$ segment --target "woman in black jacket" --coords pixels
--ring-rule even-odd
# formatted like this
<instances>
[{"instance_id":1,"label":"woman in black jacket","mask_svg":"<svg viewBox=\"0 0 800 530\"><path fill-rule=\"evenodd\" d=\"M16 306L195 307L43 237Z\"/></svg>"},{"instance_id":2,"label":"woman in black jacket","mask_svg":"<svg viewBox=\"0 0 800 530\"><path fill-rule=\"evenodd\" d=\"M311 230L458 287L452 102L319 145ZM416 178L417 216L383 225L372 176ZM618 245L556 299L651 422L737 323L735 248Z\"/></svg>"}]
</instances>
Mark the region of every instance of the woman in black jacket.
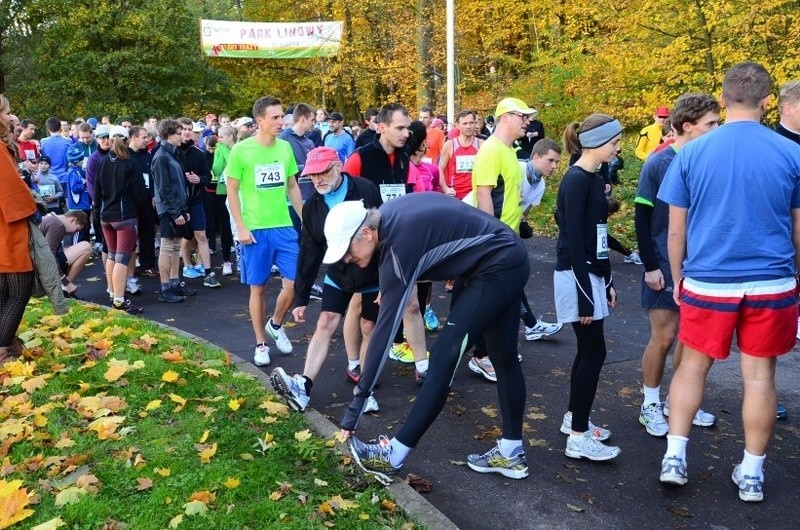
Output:
<instances>
[{"instance_id":1,"label":"woman in black jacket","mask_svg":"<svg viewBox=\"0 0 800 530\"><path fill-rule=\"evenodd\" d=\"M94 208L99 214L104 238L108 246L108 257L105 268L109 290L113 298L113 307L131 314L142 313L142 308L133 306L130 300L125 300L125 293L128 265L134 258L137 240L138 213L147 207L147 194L143 176L140 166L130 155L128 147L128 130L120 126L113 126L111 130L112 146L108 154L99 160L95 182L95 199Z\"/></svg>"}]
</instances>

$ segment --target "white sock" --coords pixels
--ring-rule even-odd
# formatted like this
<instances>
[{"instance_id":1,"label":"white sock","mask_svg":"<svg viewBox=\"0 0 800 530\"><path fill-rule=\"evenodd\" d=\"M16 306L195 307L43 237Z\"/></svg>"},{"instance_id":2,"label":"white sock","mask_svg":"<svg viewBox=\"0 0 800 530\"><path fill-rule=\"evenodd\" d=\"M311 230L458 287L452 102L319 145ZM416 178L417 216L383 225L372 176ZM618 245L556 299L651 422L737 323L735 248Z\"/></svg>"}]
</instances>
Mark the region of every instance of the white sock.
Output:
<instances>
[{"instance_id":1,"label":"white sock","mask_svg":"<svg viewBox=\"0 0 800 530\"><path fill-rule=\"evenodd\" d=\"M390 445L392 449L390 456L390 461L391 465L397 468L401 467L404 461L410 452L412 448L406 446L398 441L395 437L390 440Z\"/></svg>"},{"instance_id":2,"label":"white sock","mask_svg":"<svg viewBox=\"0 0 800 530\"><path fill-rule=\"evenodd\" d=\"M583 433L575 434L571 432L569 436L569 438L576 442L581 440L585 437L583 436L587 433Z\"/></svg>"},{"instance_id":3,"label":"white sock","mask_svg":"<svg viewBox=\"0 0 800 530\"><path fill-rule=\"evenodd\" d=\"M354 360L349 360L348 358L348 369L352 371L353 370L357 367L360 366L360 362L358 359Z\"/></svg>"},{"instance_id":4,"label":"white sock","mask_svg":"<svg viewBox=\"0 0 800 530\"><path fill-rule=\"evenodd\" d=\"M499 442L499 448L500 452L503 456L507 458L512 456L518 449L524 452L524 450L522 447L522 440L509 440L502 437Z\"/></svg>"},{"instance_id":5,"label":"white sock","mask_svg":"<svg viewBox=\"0 0 800 530\"><path fill-rule=\"evenodd\" d=\"M757 456L751 454L746 450L744 450L744 454L741 466L741 474L744 475L763 478L763 465L766 455Z\"/></svg>"},{"instance_id":6,"label":"white sock","mask_svg":"<svg viewBox=\"0 0 800 530\"><path fill-rule=\"evenodd\" d=\"M654 403L660 403L660 386L652 388L645 385L643 385L643 395L644 393L643 407Z\"/></svg>"},{"instance_id":7,"label":"white sock","mask_svg":"<svg viewBox=\"0 0 800 530\"><path fill-rule=\"evenodd\" d=\"M120 305L124 304L125 298L123 297L116 297L115 295L113 302L116 304Z\"/></svg>"},{"instance_id":8,"label":"white sock","mask_svg":"<svg viewBox=\"0 0 800 530\"><path fill-rule=\"evenodd\" d=\"M685 461L686 459L686 447L689 439L686 437L675 435L667 435L667 444L666 456L677 456Z\"/></svg>"},{"instance_id":9,"label":"white sock","mask_svg":"<svg viewBox=\"0 0 800 530\"><path fill-rule=\"evenodd\" d=\"M429 361L427 358L419 361L415 361L415 366L417 371L423 373L427 371L429 366Z\"/></svg>"}]
</instances>

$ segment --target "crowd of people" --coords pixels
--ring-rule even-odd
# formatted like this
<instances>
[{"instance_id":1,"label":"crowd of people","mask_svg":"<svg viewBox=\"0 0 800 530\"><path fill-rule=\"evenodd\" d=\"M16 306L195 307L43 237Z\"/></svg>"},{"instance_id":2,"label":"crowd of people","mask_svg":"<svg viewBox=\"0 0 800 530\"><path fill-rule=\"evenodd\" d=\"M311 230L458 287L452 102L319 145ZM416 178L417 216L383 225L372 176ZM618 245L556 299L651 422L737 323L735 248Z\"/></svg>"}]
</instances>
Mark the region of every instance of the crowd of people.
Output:
<instances>
[{"instance_id":1,"label":"crowd of people","mask_svg":"<svg viewBox=\"0 0 800 530\"><path fill-rule=\"evenodd\" d=\"M714 360L729 356L733 332L737 333L744 387L745 455L731 476L743 501L763 500L763 462L776 417L775 358L793 349L798 328L797 271L800 239L800 81L782 86L778 103L782 121L775 132L760 124L771 93L770 76L757 63L740 63L725 74L721 102L706 94L688 93L655 112L655 123L642 130L635 153L644 160L634 204L639 253L626 249L608 233L608 216L619 204L609 197L621 160L622 123L600 112L567 126L562 138L570 162L557 191L555 218L559 230L553 278L555 324L538 320L524 293L531 265L522 239L532 235L528 217L545 192L545 183L561 161L562 145L547 136L535 110L518 98L502 98L490 116L463 109L450 130L427 106L416 119L398 102L366 110L363 124L303 102L286 109L276 97L261 97L253 103L252 116L149 119L139 126L129 117L46 121L47 137L35 141L36 123L11 116L9 101L0 98L1 159L5 196L0 203L1 356L8 356L32 283L32 265L22 254L6 251L27 242L28 217L35 218L60 266L65 296L79 297L75 280L94 252L103 264L111 307L136 315L143 311L129 296L141 292L136 275L160 276L159 302L179 303L198 293L184 281L202 278L205 288L220 288L210 256L222 253L221 275L237 273L249 290L248 306L255 339L253 363L261 367L272 364L270 344L286 355L295 348L283 325L289 317L305 323L311 298L322 300L302 374L291 374L276 366L269 379L294 410L305 411L339 323L343 322L347 378L355 384L354 396L340 424L358 466L388 483L444 407L457 365L470 350L468 369L497 385L503 437L487 452L466 457L471 470L519 479L529 476L521 432L527 392L516 345L521 318L526 340L540 340L570 323L578 343L561 427L567 457L600 461L617 458L621 448L607 443L613 432L590 419L607 349L603 323L616 301L609 250L620 250L628 263L643 264L641 304L649 316L651 336L643 355L643 399L638 418L647 433L668 440L659 480L680 486L688 481L686 449L691 426L712 426L717 418L701 409L705 379ZM380 409L373 390L387 359L413 365L420 391L397 435L367 444L354 435L362 414ZM452 294L445 326L430 304L434 281ZM662 399L661 387L667 356L676 343L671 391ZM270 277L280 276L281 288L269 314L264 294ZM40 193L47 210L37 216L29 188ZM729 213L758 210L759 223ZM425 329L439 333L428 349ZM718 126L722 106L727 110L725 125Z\"/></svg>"}]
</instances>

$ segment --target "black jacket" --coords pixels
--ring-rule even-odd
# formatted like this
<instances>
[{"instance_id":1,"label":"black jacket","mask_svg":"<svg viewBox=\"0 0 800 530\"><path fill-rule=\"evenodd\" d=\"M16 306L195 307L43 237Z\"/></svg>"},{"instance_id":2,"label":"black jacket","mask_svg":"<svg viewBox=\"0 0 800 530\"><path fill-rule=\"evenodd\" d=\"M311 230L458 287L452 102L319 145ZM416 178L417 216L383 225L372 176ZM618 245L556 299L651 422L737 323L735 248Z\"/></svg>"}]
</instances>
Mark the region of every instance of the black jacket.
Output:
<instances>
[{"instance_id":1,"label":"black jacket","mask_svg":"<svg viewBox=\"0 0 800 530\"><path fill-rule=\"evenodd\" d=\"M374 129L366 128L358 137L356 140L356 148L359 148L365 145L371 144L374 140L377 133Z\"/></svg>"},{"instance_id":2,"label":"black jacket","mask_svg":"<svg viewBox=\"0 0 800 530\"><path fill-rule=\"evenodd\" d=\"M152 178L152 169L151 167L153 155L145 149L138 151L130 150L131 157L139 163L143 175L148 198L151 199L154 197L154 188Z\"/></svg>"},{"instance_id":3,"label":"black jacket","mask_svg":"<svg viewBox=\"0 0 800 530\"><path fill-rule=\"evenodd\" d=\"M327 248L327 244L323 229L329 209L322 195L315 191L305 203L302 212L302 229L295 282L295 306L308 306L311 289L317 275ZM327 273L332 281L347 292L357 292L361 289L378 286L377 258L373 260L367 268L361 268L355 265L339 262L328 267ZM378 189L371 181L358 177L353 177L343 174L346 181L341 184L348 186L344 201L362 200L366 208L379 208L383 203Z\"/></svg>"},{"instance_id":4,"label":"black jacket","mask_svg":"<svg viewBox=\"0 0 800 530\"><path fill-rule=\"evenodd\" d=\"M157 215L168 214L174 220L188 211L184 170L176 155L176 147L166 142L162 142L161 146L155 153L151 166L155 193Z\"/></svg>"},{"instance_id":5,"label":"black jacket","mask_svg":"<svg viewBox=\"0 0 800 530\"><path fill-rule=\"evenodd\" d=\"M187 193L187 204L191 204L202 203L204 195L205 189L209 184L211 180L211 170L204 154L191 140L181 144L177 149L177 158L181 163L186 173L193 172L201 178L199 184L191 184L185 178Z\"/></svg>"},{"instance_id":6,"label":"black jacket","mask_svg":"<svg viewBox=\"0 0 800 530\"><path fill-rule=\"evenodd\" d=\"M361 177L371 180L377 187L381 184L405 184L407 193L413 193L413 184L407 184L410 164L409 156L403 149L395 150L393 165L390 161L389 155L379 141L381 135L376 135L373 142L356 150L361 160Z\"/></svg>"},{"instance_id":7,"label":"black jacket","mask_svg":"<svg viewBox=\"0 0 800 530\"><path fill-rule=\"evenodd\" d=\"M95 193L94 210L99 213L101 221L111 222L127 220L137 218L147 205L147 194L141 169L137 161L132 158L123 159L118 157L113 151L99 160L95 181Z\"/></svg>"}]
</instances>

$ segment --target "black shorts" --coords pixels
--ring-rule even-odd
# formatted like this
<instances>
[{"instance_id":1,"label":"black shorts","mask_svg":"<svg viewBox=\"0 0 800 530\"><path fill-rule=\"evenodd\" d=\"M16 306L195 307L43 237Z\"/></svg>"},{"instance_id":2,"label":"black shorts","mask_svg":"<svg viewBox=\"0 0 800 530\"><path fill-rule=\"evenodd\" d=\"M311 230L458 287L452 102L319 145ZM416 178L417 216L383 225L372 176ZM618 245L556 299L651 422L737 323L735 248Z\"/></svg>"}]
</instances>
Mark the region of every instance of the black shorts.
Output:
<instances>
[{"instance_id":1,"label":"black shorts","mask_svg":"<svg viewBox=\"0 0 800 530\"><path fill-rule=\"evenodd\" d=\"M171 215L166 213L158 216L159 222L159 229L161 238L169 239L182 238L190 240L193 239L193 234L187 222L183 225L177 225Z\"/></svg>"},{"instance_id":2,"label":"black shorts","mask_svg":"<svg viewBox=\"0 0 800 530\"><path fill-rule=\"evenodd\" d=\"M336 313L344 316L354 293L347 292L325 283L324 282L321 306L321 311L326 311ZM361 318L376 323L379 307L376 301L379 292L377 291L362 293L362 301Z\"/></svg>"},{"instance_id":3,"label":"black shorts","mask_svg":"<svg viewBox=\"0 0 800 530\"><path fill-rule=\"evenodd\" d=\"M198 203L190 204L188 206L190 218L188 224L189 229L193 232L206 230L206 223L205 212L202 201Z\"/></svg>"},{"instance_id":4,"label":"black shorts","mask_svg":"<svg viewBox=\"0 0 800 530\"><path fill-rule=\"evenodd\" d=\"M650 288L644 281L644 274L642 277L641 302L642 308L647 310L654 309L662 309L675 311L679 311L679 307L676 304L673 297L674 291L674 287L669 268L661 266L661 270L664 277L665 288L660 291L656 291Z\"/></svg>"}]
</instances>

